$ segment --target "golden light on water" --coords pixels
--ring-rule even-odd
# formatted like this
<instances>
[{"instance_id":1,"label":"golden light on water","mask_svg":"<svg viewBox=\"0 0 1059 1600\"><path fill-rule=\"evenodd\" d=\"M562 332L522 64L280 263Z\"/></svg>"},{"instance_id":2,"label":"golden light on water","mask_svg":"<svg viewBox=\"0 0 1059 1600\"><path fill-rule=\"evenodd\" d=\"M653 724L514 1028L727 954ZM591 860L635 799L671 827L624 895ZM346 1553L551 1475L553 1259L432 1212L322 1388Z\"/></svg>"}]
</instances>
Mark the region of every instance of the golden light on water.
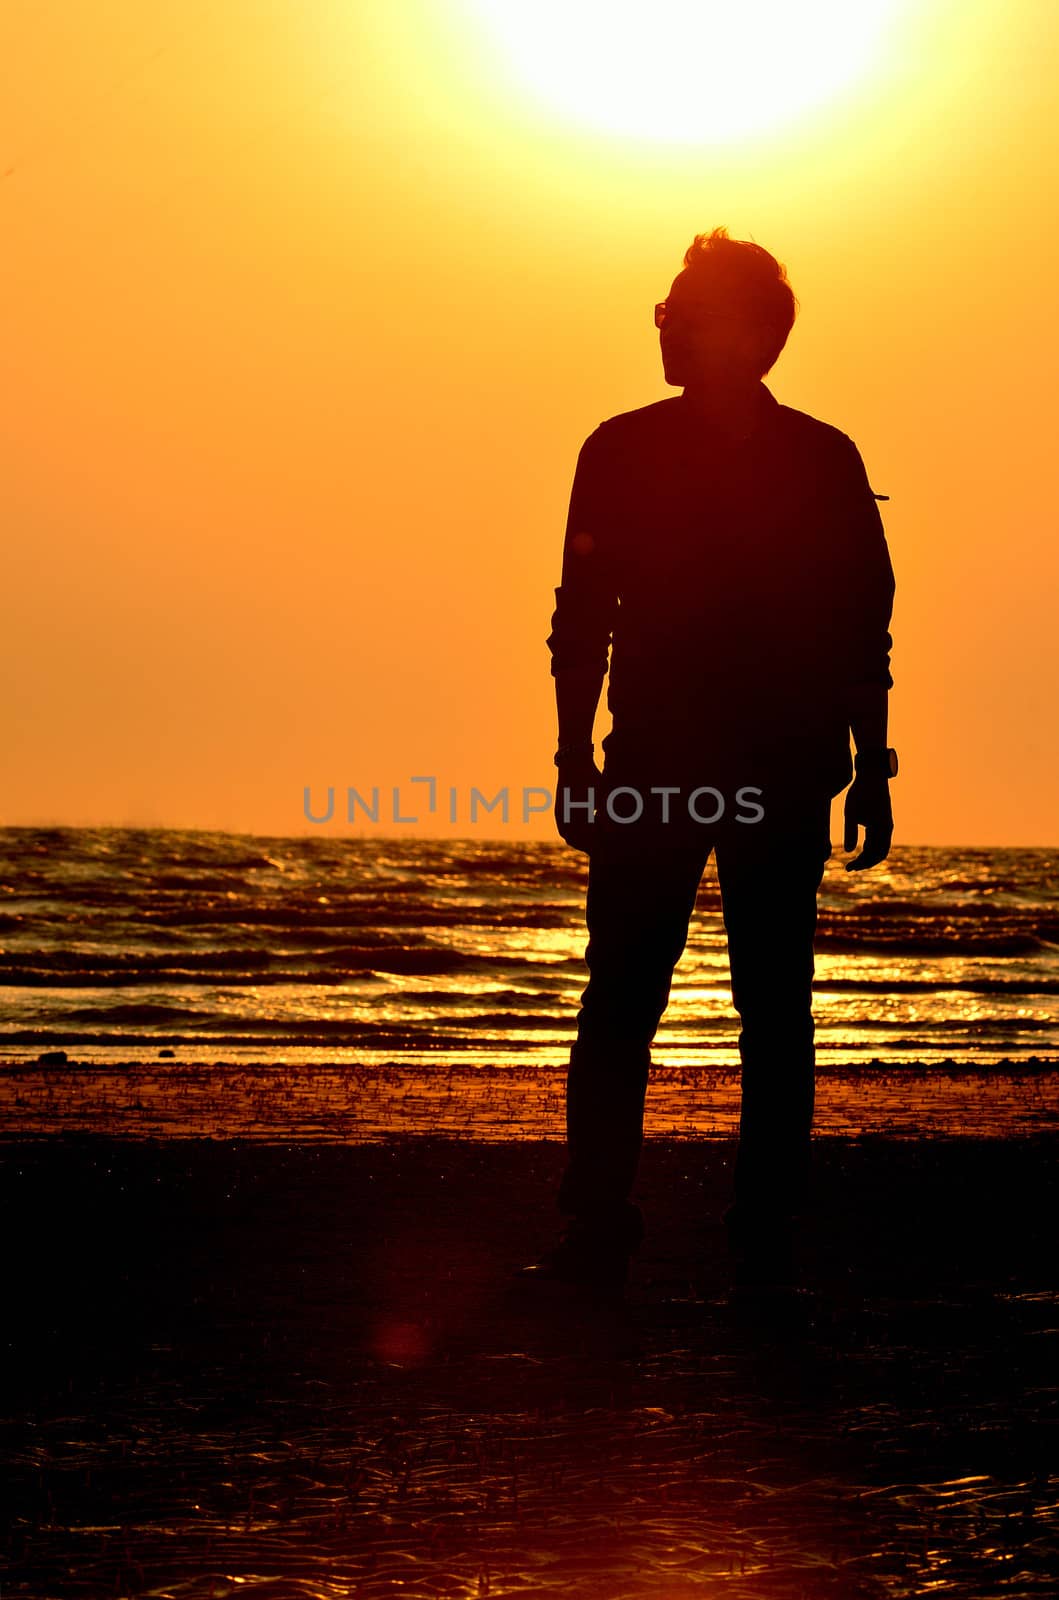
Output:
<instances>
[{"instance_id":1,"label":"golden light on water","mask_svg":"<svg viewBox=\"0 0 1059 1600\"><path fill-rule=\"evenodd\" d=\"M606 131L648 139L687 142L734 140L782 125L856 84L877 65L890 26L903 8L901 0L801 0L744 0L738 7L721 0L535 0L465 0L485 31L494 39L519 79L563 116Z\"/></svg>"}]
</instances>

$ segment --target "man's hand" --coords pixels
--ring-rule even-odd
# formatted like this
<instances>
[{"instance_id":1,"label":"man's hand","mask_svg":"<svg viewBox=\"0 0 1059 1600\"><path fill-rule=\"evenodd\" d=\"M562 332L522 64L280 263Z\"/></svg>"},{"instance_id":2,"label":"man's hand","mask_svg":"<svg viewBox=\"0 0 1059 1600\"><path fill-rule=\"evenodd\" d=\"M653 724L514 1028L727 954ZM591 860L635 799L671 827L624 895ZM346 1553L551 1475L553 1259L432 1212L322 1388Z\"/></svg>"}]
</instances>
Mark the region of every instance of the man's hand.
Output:
<instances>
[{"instance_id":1,"label":"man's hand","mask_svg":"<svg viewBox=\"0 0 1059 1600\"><path fill-rule=\"evenodd\" d=\"M557 830L564 841L574 848L587 853L596 834L598 824L589 820L593 810L604 804L604 779L590 752L586 752L564 759L557 768L557 778L554 814ZM569 792L569 820L564 820L564 790ZM588 808L583 802L590 800L589 789L594 806Z\"/></svg>"},{"instance_id":2,"label":"man's hand","mask_svg":"<svg viewBox=\"0 0 1059 1600\"><path fill-rule=\"evenodd\" d=\"M847 871L867 869L884 860L889 853L894 825L887 777L856 776L847 793L844 806L844 831L843 848L847 852L858 848L858 825L863 825L865 830L864 845L859 855L845 864Z\"/></svg>"}]
</instances>

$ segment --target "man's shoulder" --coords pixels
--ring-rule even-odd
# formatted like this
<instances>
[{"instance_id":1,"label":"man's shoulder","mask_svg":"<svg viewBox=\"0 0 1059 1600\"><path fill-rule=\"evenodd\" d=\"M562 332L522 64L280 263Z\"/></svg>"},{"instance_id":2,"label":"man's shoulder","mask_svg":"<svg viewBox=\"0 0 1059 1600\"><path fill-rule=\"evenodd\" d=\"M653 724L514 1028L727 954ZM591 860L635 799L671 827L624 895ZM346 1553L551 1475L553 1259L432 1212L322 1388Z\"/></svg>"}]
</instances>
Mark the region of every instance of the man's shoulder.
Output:
<instances>
[{"instance_id":1,"label":"man's shoulder","mask_svg":"<svg viewBox=\"0 0 1059 1600\"><path fill-rule=\"evenodd\" d=\"M797 441L826 450L843 451L853 445L853 441L846 432L834 425L805 412L781 403L776 403L775 413L778 426L790 437Z\"/></svg>"},{"instance_id":2,"label":"man's shoulder","mask_svg":"<svg viewBox=\"0 0 1059 1600\"><path fill-rule=\"evenodd\" d=\"M680 414L680 397L667 397L659 401L613 415L601 421L591 436L609 444L623 445L637 438L647 438L659 433L663 433L677 421Z\"/></svg>"},{"instance_id":3,"label":"man's shoulder","mask_svg":"<svg viewBox=\"0 0 1059 1600\"><path fill-rule=\"evenodd\" d=\"M601 421L590 437L596 443L625 449L637 442L662 437L680 428L686 419L686 412L680 396L671 396L649 404L613 415ZM837 426L798 409L778 402L773 397L771 411L774 427L787 439L799 445L823 452L847 452L854 443L848 434Z\"/></svg>"}]
</instances>

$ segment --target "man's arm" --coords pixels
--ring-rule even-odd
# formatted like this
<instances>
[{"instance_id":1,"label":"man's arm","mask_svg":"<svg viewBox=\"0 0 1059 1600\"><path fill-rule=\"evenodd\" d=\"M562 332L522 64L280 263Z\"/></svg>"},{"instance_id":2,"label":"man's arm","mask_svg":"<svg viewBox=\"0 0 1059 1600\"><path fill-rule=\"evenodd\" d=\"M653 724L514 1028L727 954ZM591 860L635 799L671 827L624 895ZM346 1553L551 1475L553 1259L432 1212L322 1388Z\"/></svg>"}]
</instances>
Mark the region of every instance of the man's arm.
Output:
<instances>
[{"instance_id":1,"label":"man's arm","mask_svg":"<svg viewBox=\"0 0 1059 1600\"><path fill-rule=\"evenodd\" d=\"M551 656L551 673L558 678L570 669L595 668L601 681L607 670L609 645L619 603L610 549L611 518L608 506L609 477L602 426L586 439L580 451L573 481L563 547L561 583L555 591L556 604L547 643Z\"/></svg>"},{"instance_id":2,"label":"man's arm","mask_svg":"<svg viewBox=\"0 0 1059 1600\"><path fill-rule=\"evenodd\" d=\"M565 667L555 673L555 691L558 727L558 747L562 749L577 746L591 746L594 723L605 674L595 662L585 665Z\"/></svg>"},{"instance_id":3,"label":"man's arm","mask_svg":"<svg viewBox=\"0 0 1059 1600\"><path fill-rule=\"evenodd\" d=\"M857 752L882 749L887 746L888 703L888 688L878 683L862 682L851 687L849 698L849 720Z\"/></svg>"},{"instance_id":4,"label":"man's arm","mask_svg":"<svg viewBox=\"0 0 1059 1600\"><path fill-rule=\"evenodd\" d=\"M611 549L607 491L610 484L601 429L597 429L582 445L575 473L564 539L561 584L555 591L556 604L547 641L555 685L559 750L568 751L559 764L555 816L559 832L566 841L584 850L591 836L586 809L581 805L566 818L562 803L564 789L570 790L572 799L584 799L599 777L591 752L593 726L607 666L611 634L619 605Z\"/></svg>"},{"instance_id":5,"label":"man's arm","mask_svg":"<svg viewBox=\"0 0 1059 1600\"><path fill-rule=\"evenodd\" d=\"M849 722L857 752L880 751L887 747L888 693L893 683L890 667L892 636L889 630L895 591L895 580L879 509L859 453L851 439L848 443L843 465L852 565L846 596L850 626L849 633L847 705ZM847 794L844 811L844 850L856 850L859 824L865 827L864 847L854 860L847 863L847 870L862 870L878 863L888 855L893 828L888 779L884 774L856 777Z\"/></svg>"}]
</instances>

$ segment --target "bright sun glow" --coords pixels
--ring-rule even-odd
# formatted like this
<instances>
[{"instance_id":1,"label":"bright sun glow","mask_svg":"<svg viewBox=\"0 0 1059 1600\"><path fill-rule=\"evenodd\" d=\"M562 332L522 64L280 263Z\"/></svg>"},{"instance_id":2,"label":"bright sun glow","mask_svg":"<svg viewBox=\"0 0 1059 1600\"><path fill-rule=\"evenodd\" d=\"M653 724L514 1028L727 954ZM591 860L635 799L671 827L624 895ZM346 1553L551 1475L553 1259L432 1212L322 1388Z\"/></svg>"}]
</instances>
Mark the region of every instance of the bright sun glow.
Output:
<instances>
[{"instance_id":1,"label":"bright sun glow","mask_svg":"<svg viewBox=\"0 0 1059 1600\"><path fill-rule=\"evenodd\" d=\"M616 133L670 141L726 141L777 126L822 103L867 72L875 64L887 23L892 20L902 0L467 0L483 27L495 36L528 86L565 114L581 122Z\"/></svg>"}]
</instances>

